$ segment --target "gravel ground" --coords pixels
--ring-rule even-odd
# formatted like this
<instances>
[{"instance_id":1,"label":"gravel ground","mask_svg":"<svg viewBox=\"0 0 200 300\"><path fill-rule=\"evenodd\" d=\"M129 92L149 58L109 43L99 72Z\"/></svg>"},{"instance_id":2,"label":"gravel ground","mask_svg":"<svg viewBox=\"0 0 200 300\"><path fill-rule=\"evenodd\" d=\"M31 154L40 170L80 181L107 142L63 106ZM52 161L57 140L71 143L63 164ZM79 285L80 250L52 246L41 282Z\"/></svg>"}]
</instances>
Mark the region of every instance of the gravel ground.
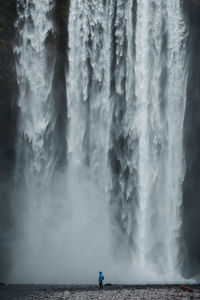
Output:
<instances>
[{"instance_id":1,"label":"gravel ground","mask_svg":"<svg viewBox=\"0 0 200 300\"><path fill-rule=\"evenodd\" d=\"M185 291L179 286L117 286L105 287L103 291L99 292L97 286L9 286L5 287L0 287L0 300L47 300L45 299L53 300L60 299L65 300L69 300L104 299L110 299L115 300L125 299L144 300L148 299L163 300L187 300L195 300L200 299L200 286L192 286L192 291Z\"/></svg>"}]
</instances>

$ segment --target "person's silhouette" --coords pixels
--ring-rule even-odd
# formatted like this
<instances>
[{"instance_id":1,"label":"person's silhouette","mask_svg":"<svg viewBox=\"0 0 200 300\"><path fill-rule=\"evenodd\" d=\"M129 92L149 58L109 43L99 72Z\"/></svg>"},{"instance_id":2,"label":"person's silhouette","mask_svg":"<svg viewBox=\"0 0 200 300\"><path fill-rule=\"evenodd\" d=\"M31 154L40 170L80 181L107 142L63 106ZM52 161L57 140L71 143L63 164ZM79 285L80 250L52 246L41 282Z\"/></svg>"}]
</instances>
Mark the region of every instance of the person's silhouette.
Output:
<instances>
[{"instance_id":1,"label":"person's silhouette","mask_svg":"<svg viewBox=\"0 0 200 300\"><path fill-rule=\"evenodd\" d=\"M98 278L99 284L99 290L103 290L103 283L104 277L102 272L100 270L99 272L99 280Z\"/></svg>"}]
</instances>

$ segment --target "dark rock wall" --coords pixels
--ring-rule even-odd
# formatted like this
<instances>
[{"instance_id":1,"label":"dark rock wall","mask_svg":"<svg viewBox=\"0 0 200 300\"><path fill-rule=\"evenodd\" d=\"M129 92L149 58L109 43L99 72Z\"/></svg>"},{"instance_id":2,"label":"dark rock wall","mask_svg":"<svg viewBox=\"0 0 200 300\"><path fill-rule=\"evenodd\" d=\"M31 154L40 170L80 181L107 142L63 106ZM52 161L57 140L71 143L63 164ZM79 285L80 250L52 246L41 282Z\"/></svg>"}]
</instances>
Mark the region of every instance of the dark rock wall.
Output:
<instances>
[{"instance_id":1,"label":"dark rock wall","mask_svg":"<svg viewBox=\"0 0 200 300\"><path fill-rule=\"evenodd\" d=\"M1 172L4 180L6 180L9 175L9 171L13 166L15 156L14 153L15 138L16 132L16 118L15 114L16 105L17 89L15 68L15 64L13 52L13 44L15 35L15 31L14 24L16 16L16 0L1 0L0 5L0 158Z\"/></svg>"},{"instance_id":2,"label":"dark rock wall","mask_svg":"<svg viewBox=\"0 0 200 300\"><path fill-rule=\"evenodd\" d=\"M188 277L200 275L200 0L185 0L184 3L185 12L189 27L188 48L188 54L189 74L188 79L187 100L184 129L184 140L186 163L186 174L183 189L183 239L184 243L182 257L184 264L184 273L186 277Z\"/></svg>"},{"instance_id":3,"label":"dark rock wall","mask_svg":"<svg viewBox=\"0 0 200 300\"><path fill-rule=\"evenodd\" d=\"M68 59L67 55L68 43L68 34L67 27L69 11L70 0L55 0L55 5L53 11L53 19L55 28L54 37L54 42L56 59L55 64L54 75L53 79L52 90L53 96L56 102L57 116L56 122L55 139L55 143L57 146L57 153L56 157L58 157L57 163L57 167L60 168L65 165L66 159L66 152L67 144L66 140L67 116L67 106L66 83L66 73L68 66ZM50 52L52 52L50 46Z\"/></svg>"},{"instance_id":4,"label":"dark rock wall","mask_svg":"<svg viewBox=\"0 0 200 300\"><path fill-rule=\"evenodd\" d=\"M15 30L14 25L17 13L16 10L16 0L1 0L0 3L0 281L4 280L5 276L9 270L11 259L10 252L12 240L11 236L12 228L11 205L9 195L12 173L14 169L15 157L15 147L17 116L16 102L17 96L17 90L15 66L13 51L13 45L15 34Z\"/></svg>"}]
</instances>

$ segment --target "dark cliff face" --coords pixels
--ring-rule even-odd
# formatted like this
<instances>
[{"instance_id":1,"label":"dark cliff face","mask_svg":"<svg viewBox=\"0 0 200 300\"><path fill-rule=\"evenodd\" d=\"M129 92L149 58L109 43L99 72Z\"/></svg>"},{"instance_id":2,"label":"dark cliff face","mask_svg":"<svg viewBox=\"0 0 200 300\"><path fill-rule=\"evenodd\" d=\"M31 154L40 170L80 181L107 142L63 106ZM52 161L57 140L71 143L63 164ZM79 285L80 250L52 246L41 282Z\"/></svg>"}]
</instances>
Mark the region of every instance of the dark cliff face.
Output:
<instances>
[{"instance_id":1,"label":"dark cliff face","mask_svg":"<svg viewBox=\"0 0 200 300\"><path fill-rule=\"evenodd\" d=\"M182 256L184 260L183 267L183 272L186 277L196 276L200 276L200 0L185 0L184 5L186 17L188 21L189 30L188 49L188 55L189 73L188 77L187 100L184 129L184 141L186 164L186 174L183 189L183 239L184 243Z\"/></svg>"},{"instance_id":2,"label":"dark cliff face","mask_svg":"<svg viewBox=\"0 0 200 300\"><path fill-rule=\"evenodd\" d=\"M7 179L10 170L13 166L14 160L14 147L15 143L16 123L15 111L16 105L17 88L16 79L15 64L13 52L13 44L15 35L15 31L14 24L16 16L16 0L1 0L0 7L0 153L1 171L4 175L3 177L3 181ZM2 183L2 177L1 180Z\"/></svg>"},{"instance_id":3,"label":"dark cliff face","mask_svg":"<svg viewBox=\"0 0 200 300\"><path fill-rule=\"evenodd\" d=\"M57 145L61 145L58 148L57 155L58 159L57 163L57 167L60 168L65 164L66 160L66 152L67 145L66 138L67 106L66 83L66 73L68 66L67 50L68 48L68 34L67 27L69 11L70 0L55 0L55 5L53 11L53 18L55 29L54 41L56 58L52 89L53 96L56 102L57 116L55 137L55 141Z\"/></svg>"},{"instance_id":4,"label":"dark cliff face","mask_svg":"<svg viewBox=\"0 0 200 300\"><path fill-rule=\"evenodd\" d=\"M15 157L15 150L17 111L16 107L17 89L15 66L13 51L13 44L15 36L15 30L14 25L17 13L16 12L16 0L1 0L0 3L0 281L4 280L5 275L8 271L10 266L11 258L9 250L11 249L11 243L12 221L10 205L9 193L12 175L14 169Z\"/></svg>"}]
</instances>

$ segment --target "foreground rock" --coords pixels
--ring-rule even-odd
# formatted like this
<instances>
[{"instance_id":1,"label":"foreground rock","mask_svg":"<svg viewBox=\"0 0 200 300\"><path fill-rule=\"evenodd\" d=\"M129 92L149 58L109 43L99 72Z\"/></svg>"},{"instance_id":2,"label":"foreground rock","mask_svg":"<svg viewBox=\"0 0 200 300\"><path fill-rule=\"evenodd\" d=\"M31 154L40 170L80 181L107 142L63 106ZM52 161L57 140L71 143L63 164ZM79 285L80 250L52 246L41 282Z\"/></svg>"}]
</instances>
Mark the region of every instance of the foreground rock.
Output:
<instances>
[{"instance_id":1,"label":"foreground rock","mask_svg":"<svg viewBox=\"0 0 200 300\"><path fill-rule=\"evenodd\" d=\"M144 300L148 299L155 300L179 300L177 299L185 300L200 299L200 286L193 286L191 287L187 286L187 289L182 289L183 286L115 286L105 287L104 291L99 292L97 286L39 286L8 286L1 290L0 291L0 300L43 300L47 299L52 300L60 299L65 300L77 300L102 299L116 300L125 299Z\"/></svg>"},{"instance_id":2,"label":"foreground rock","mask_svg":"<svg viewBox=\"0 0 200 300\"><path fill-rule=\"evenodd\" d=\"M182 285L180 286L183 291L186 292L194 292L194 291L191 287L184 285Z\"/></svg>"}]
</instances>

